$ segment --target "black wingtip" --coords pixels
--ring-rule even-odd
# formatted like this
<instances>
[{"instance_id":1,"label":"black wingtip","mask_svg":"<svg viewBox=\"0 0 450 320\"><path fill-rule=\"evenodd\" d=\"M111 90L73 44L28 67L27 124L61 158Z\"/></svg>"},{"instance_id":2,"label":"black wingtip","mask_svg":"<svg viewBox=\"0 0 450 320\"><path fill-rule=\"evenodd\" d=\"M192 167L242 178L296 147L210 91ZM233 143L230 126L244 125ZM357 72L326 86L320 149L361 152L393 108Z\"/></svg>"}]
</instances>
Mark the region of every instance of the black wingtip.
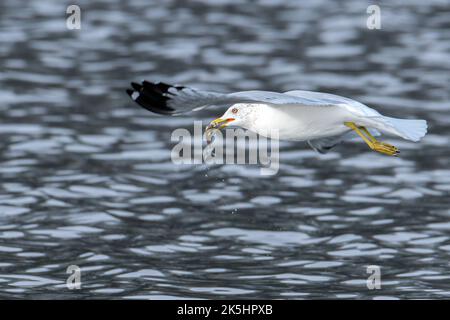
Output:
<instances>
[{"instance_id":1,"label":"black wingtip","mask_svg":"<svg viewBox=\"0 0 450 320\"><path fill-rule=\"evenodd\" d=\"M160 114L169 115L173 115L175 112L175 110L167 105L167 102L171 99L165 95L172 86L178 90L180 90L179 88L160 82L156 84L148 81L144 81L140 84L133 82L131 84L132 89L127 89L126 91L129 96L137 103L142 107L152 112Z\"/></svg>"},{"instance_id":2,"label":"black wingtip","mask_svg":"<svg viewBox=\"0 0 450 320\"><path fill-rule=\"evenodd\" d=\"M131 85L134 90L139 91L143 88L142 87L141 85L134 82L132 82Z\"/></svg>"}]
</instances>

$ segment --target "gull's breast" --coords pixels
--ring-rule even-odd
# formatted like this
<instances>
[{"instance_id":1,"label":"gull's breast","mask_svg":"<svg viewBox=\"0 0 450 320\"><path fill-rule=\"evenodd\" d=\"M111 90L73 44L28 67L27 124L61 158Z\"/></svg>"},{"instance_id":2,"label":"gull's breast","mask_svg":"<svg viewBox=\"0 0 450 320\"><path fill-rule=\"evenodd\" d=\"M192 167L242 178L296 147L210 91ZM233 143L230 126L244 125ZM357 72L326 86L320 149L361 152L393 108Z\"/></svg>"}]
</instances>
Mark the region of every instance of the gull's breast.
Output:
<instances>
[{"instance_id":1,"label":"gull's breast","mask_svg":"<svg viewBox=\"0 0 450 320\"><path fill-rule=\"evenodd\" d=\"M307 140L333 136L342 134L350 130L344 124L344 122L353 120L353 115L343 108L331 106L308 106L286 105L284 106L268 106L262 110L253 128L248 128L261 135L268 136L274 130L278 131L278 135L280 139L291 140Z\"/></svg>"}]
</instances>

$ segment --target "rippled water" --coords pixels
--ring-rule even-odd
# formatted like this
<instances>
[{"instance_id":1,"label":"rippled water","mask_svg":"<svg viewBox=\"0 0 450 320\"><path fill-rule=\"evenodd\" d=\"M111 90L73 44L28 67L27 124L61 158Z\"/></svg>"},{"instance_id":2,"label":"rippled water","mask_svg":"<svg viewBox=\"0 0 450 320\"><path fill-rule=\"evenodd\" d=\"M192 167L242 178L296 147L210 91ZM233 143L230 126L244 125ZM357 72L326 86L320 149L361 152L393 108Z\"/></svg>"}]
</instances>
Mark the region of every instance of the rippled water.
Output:
<instances>
[{"instance_id":1,"label":"rippled water","mask_svg":"<svg viewBox=\"0 0 450 320\"><path fill-rule=\"evenodd\" d=\"M0 5L0 298L430 298L450 297L450 170L449 165L450 101L450 5L448 1L381 1L382 30L366 29L366 1L258 1L252 7L235 0L207 1L81 1L82 30L65 29L65 4L49 1L1 1ZM133 104L124 91L130 81L145 79L193 85L200 88L222 91L257 89L280 91L305 89L325 91L355 98L391 116L427 118L430 134L419 144L387 139L403 151L399 159L372 153L361 143L338 147L326 156L317 155L301 143L281 143L281 168L277 176L261 177L257 166L174 166L170 160L171 132L180 127L192 130L194 119L210 120L219 111L209 111L190 117L166 118L153 115ZM79 291L66 289L67 266L76 264L81 268L82 287ZM367 265L377 265L381 267L382 289L367 290Z\"/></svg>"}]
</instances>

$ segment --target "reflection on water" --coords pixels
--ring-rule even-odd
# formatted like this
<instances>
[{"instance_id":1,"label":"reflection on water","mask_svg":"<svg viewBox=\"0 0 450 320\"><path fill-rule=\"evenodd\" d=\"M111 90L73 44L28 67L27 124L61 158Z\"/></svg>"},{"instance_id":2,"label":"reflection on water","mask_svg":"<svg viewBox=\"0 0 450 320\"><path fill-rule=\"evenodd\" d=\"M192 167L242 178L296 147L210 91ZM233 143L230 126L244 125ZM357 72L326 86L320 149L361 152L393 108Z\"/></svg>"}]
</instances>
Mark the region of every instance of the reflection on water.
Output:
<instances>
[{"instance_id":1,"label":"reflection on water","mask_svg":"<svg viewBox=\"0 0 450 320\"><path fill-rule=\"evenodd\" d=\"M448 202L450 188L449 147L450 40L448 36L450 13L449 3L412 1L405 5L398 1L382 4L382 30L368 30L365 26L367 14L365 2L285 1L260 1L252 7L233 1L168 1L151 3L141 0L123 2L113 0L82 4L82 31L65 29L65 6L51 1L32 2L4 1L0 4L0 149L0 298L229 298L449 298L450 212ZM174 166L170 159L170 134L176 127L192 128L194 117L164 118L152 115L134 105L124 91L130 81L145 78L186 84L222 91L257 89L284 91L299 88L326 91L356 98L392 116L426 118L431 130L420 145L392 139L388 140L403 150L401 158L390 158L369 152L362 143L340 147L324 157L297 143L281 143L280 173L271 177L260 176L257 166ZM67 266L76 264L82 268L82 289L70 291L65 286ZM381 266L382 290L367 290L367 265ZM197 116L207 123L218 111L208 111Z\"/></svg>"}]
</instances>

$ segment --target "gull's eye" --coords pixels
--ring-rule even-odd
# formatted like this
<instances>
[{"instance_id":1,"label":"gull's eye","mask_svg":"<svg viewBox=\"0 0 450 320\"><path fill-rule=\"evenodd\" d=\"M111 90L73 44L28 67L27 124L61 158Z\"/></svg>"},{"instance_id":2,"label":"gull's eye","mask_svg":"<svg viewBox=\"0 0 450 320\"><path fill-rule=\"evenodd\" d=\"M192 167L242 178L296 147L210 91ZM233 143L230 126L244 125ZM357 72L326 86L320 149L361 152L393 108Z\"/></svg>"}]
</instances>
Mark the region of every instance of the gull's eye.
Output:
<instances>
[{"instance_id":1,"label":"gull's eye","mask_svg":"<svg viewBox=\"0 0 450 320\"><path fill-rule=\"evenodd\" d=\"M236 114L238 111L238 109L236 108L234 108L230 111L234 114Z\"/></svg>"}]
</instances>

